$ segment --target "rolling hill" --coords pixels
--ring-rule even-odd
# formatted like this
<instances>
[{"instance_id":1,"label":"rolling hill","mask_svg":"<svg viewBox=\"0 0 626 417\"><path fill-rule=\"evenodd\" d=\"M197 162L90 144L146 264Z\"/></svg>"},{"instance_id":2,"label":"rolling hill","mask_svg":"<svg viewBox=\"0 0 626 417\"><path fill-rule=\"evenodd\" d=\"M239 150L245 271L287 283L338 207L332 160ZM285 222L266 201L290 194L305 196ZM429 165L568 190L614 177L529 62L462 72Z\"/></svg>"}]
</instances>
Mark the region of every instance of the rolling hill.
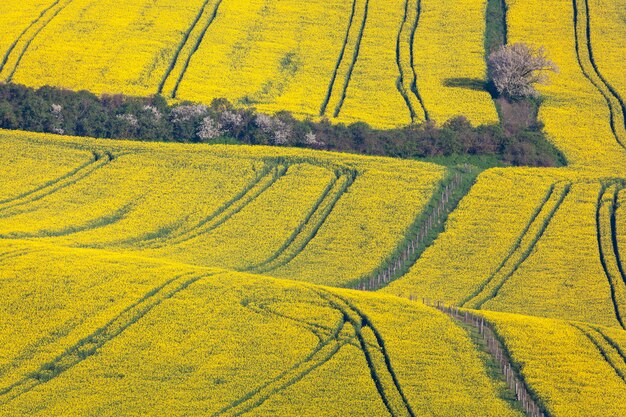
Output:
<instances>
[{"instance_id":1,"label":"rolling hill","mask_svg":"<svg viewBox=\"0 0 626 417\"><path fill-rule=\"evenodd\" d=\"M501 167L484 170L451 213L443 203L457 173L471 167L277 147L141 143L0 130L0 352L0 415L106 415L465 416L621 416L626 414L626 272L622 259L626 243L626 106L626 7L618 0L505 1L506 41L544 45L560 71L542 91L538 117L550 139L565 155L569 165L562 168ZM473 123L498 123L498 108L484 87L487 1L399 0L310 1L162 0L90 0L11 0L0 3L0 80L142 96L160 93L169 99L207 102L220 97L267 112L289 110L301 118L326 116L335 122L363 121L382 128L466 115ZM533 403L520 404L497 363L505 360ZM429 302L455 306L484 320L476 325L463 324ZM496 334L505 356L492 358L479 332L486 323Z\"/></svg>"}]
</instances>

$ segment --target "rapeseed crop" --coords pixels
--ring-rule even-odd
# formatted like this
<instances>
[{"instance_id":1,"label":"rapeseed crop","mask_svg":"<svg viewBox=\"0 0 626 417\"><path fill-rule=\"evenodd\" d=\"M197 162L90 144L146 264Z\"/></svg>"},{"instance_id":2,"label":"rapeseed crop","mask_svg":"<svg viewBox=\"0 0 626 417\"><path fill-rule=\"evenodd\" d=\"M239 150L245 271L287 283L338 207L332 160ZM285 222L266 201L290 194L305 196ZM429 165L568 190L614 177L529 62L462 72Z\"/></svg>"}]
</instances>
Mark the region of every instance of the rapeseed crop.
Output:
<instances>
[{"instance_id":1,"label":"rapeseed crop","mask_svg":"<svg viewBox=\"0 0 626 417\"><path fill-rule=\"evenodd\" d=\"M5 137L32 144L34 140L55 150L60 146L77 149L90 149L108 156L99 160L100 166L61 187L50 189L39 198L4 210L0 206L0 236L5 239L34 239L65 246L98 248L122 252L130 252L205 266L218 266L325 284L344 285L376 269L404 236L409 226L425 208L438 184L445 176L445 169L432 164L274 148L213 146L195 146L192 159L189 147L177 145L144 144L90 140L55 139L40 134L37 138L7 133ZM387 194L390 188L394 190L393 198ZM359 263L352 262L357 257L365 260ZM15 164L16 173L22 168Z\"/></svg>"},{"instance_id":2,"label":"rapeseed crop","mask_svg":"<svg viewBox=\"0 0 626 417\"><path fill-rule=\"evenodd\" d=\"M196 414L235 415L240 413L288 415L294 410L303 410L304 415L332 414L387 415L389 407L401 415L428 409L432 403L445 408L453 416L463 416L480 409L487 416L521 416L497 396L497 387L489 377L468 335L440 312L408 301L386 296L336 290L299 283L213 269L202 268L91 249L70 249L30 242L4 243L1 250L3 258L2 295L8 298L0 314L11 315L10 332L1 333L4 357L14 359L2 368L11 371L3 375L0 401L3 411L15 416L43 412L48 415L89 415L102 407L119 414L150 414L167 409L170 415ZM18 342L10 339L15 332L25 335ZM25 297L31 300L27 307L18 301ZM47 311L45 316L35 316L34 311ZM405 357L403 352L412 352L415 357ZM430 355L434 351L448 353Z\"/></svg>"},{"instance_id":3,"label":"rapeseed crop","mask_svg":"<svg viewBox=\"0 0 626 417\"><path fill-rule=\"evenodd\" d=\"M613 357L618 370L624 367L618 363L624 359L619 356L618 349L624 349L624 331L605 328L573 322L544 319L520 315L486 312L482 314L495 326L498 333L503 339L514 364L522 371L525 381L550 414L556 416L595 416L622 415L626 410L624 396L626 389L622 378L611 363ZM602 334L606 334L615 345L609 344Z\"/></svg>"}]
</instances>

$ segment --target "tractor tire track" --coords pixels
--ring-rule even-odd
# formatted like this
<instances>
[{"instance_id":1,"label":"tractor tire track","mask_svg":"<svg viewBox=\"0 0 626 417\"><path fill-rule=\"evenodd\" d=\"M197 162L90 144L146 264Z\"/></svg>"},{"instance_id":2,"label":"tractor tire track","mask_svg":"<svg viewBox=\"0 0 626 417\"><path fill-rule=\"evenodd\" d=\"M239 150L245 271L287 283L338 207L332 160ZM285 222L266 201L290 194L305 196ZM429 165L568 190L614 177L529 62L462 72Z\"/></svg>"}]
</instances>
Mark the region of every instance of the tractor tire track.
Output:
<instances>
[{"instance_id":1,"label":"tractor tire track","mask_svg":"<svg viewBox=\"0 0 626 417\"><path fill-rule=\"evenodd\" d=\"M10 217L19 213L10 212L12 209L38 201L55 193L86 178L98 170L110 163L114 158L113 154L106 152L105 153L93 152L93 159L88 163L56 179L8 201L4 204L0 205L0 218Z\"/></svg>"},{"instance_id":2,"label":"tractor tire track","mask_svg":"<svg viewBox=\"0 0 626 417\"><path fill-rule=\"evenodd\" d=\"M349 41L350 33L353 23L356 12L357 0L353 0L351 12L345 36L341 50L337 61L328 87L326 96L321 106L319 115L321 116L325 115L327 107L331 98L340 67L343 61Z\"/></svg>"},{"instance_id":3,"label":"tractor tire track","mask_svg":"<svg viewBox=\"0 0 626 417\"><path fill-rule=\"evenodd\" d=\"M384 341L381 334L376 328L368 317L358 308L343 297L325 290L315 290L321 297L325 299L334 307L343 313L346 320L350 322L354 328L363 353L370 369L371 377L375 384L381 398L390 413L392 417L405 416L416 417L403 391L392 365L389 353L387 352ZM363 332L364 327L372 332L377 346L372 349L365 339ZM383 370L377 368L374 358L377 354L384 364ZM401 409L393 408L402 403ZM384 384L383 378L387 380L388 384Z\"/></svg>"},{"instance_id":4,"label":"tractor tire track","mask_svg":"<svg viewBox=\"0 0 626 417\"><path fill-rule=\"evenodd\" d=\"M6 82L11 82L22 60L29 48L31 44L37 37L60 12L64 10L67 6L73 2L73 0L68 0L61 5L61 1L57 1L48 8L42 12L38 19L35 20L16 40L14 44L3 60L3 66L0 70L0 74L3 71L11 57L15 49L29 30L34 28L37 24L42 23L29 38L25 41L24 45L18 55L15 62L10 70L9 74L6 79ZM42 22L43 17L47 14L48 11L52 11L51 16ZM60 6L54 10L53 10L56 6Z\"/></svg>"},{"instance_id":5,"label":"tractor tire track","mask_svg":"<svg viewBox=\"0 0 626 417\"><path fill-rule=\"evenodd\" d=\"M369 7L369 0L365 0L365 7L364 11L363 18L357 39L353 56L352 61L348 69L342 91L341 97L334 111L333 115L334 119L338 117L340 113L347 95L348 90L353 72L355 68L359 57L361 45L367 23Z\"/></svg>"},{"instance_id":6,"label":"tractor tire track","mask_svg":"<svg viewBox=\"0 0 626 417\"><path fill-rule=\"evenodd\" d=\"M424 115L424 120L429 121L430 119L429 113L425 105L418 88L417 83L417 79L418 79L415 62L415 56L414 49L416 34L418 27L422 12L422 0L417 0L416 18L413 25L412 29L409 43L410 49L410 64L412 72L413 77L410 88L412 92L420 104Z\"/></svg>"},{"instance_id":7,"label":"tractor tire track","mask_svg":"<svg viewBox=\"0 0 626 417\"><path fill-rule=\"evenodd\" d=\"M622 349L620 345L617 343L610 337L600 328L594 327L593 330L599 334L615 351L620 358L623 363L619 365L625 368L626 370L626 352Z\"/></svg>"},{"instance_id":8,"label":"tractor tire track","mask_svg":"<svg viewBox=\"0 0 626 417\"><path fill-rule=\"evenodd\" d=\"M578 63L584 75L593 85L604 98L610 111L610 124L612 132L617 142L622 148L626 149L626 106L622 98L601 73L594 59L591 38L591 23L588 0L572 0L576 51Z\"/></svg>"},{"instance_id":9,"label":"tractor tire track","mask_svg":"<svg viewBox=\"0 0 626 417\"><path fill-rule=\"evenodd\" d=\"M396 40L396 63L399 73L399 77L396 83L396 87L401 96L402 96L409 111L412 123L414 123L417 117L415 111L404 86L405 80L404 72L402 64L401 50L402 36L405 27L407 23L409 10L409 0L405 0L403 19L398 32Z\"/></svg>"},{"instance_id":10,"label":"tractor tire track","mask_svg":"<svg viewBox=\"0 0 626 417\"><path fill-rule=\"evenodd\" d=\"M204 39L204 37L215 20L222 4L222 0L216 0L215 5L205 24L196 39L196 42L191 47L191 49L185 60L179 73L169 98L177 98L178 90L182 81L186 74L192 59L200 47L200 45ZM171 74L171 70L165 77L162 85L164 85ZM175 69L178 58L178 53L173 64L172 69ZM195 22L190 32L194 29L198 22ZM204 13L204 5L202 10ZM186 43L189 38L187 36Z\"/></svg>"},{"instance_id":11,"label":"tractor tire track","mask_svg":"<svg viewBox=\"0 0 626 417\"><path fill-rule=\"evenodd\" d=\"M403 58L402 47L403 36L410 16L409 0L405 0L404 15L396 40L396 63L400 74L396 84L397 89L402 96L408 108L411 118L412 124L423 120L428 120L429 116L422 99L417 86L417 73L415 65L414 45L417 31L421 15L421 0L416 0L415 14L407 40L408 46L405 52L408 52L408 63L411 70L411 80L407 89L406 82L406 73L403 65L407 63ZM418 106L421 110L422 114L418 116L416 109ZM411 101L416 100L416 104Z\"/></svg>"},{"instance_id":12,"label":"tractor tire track","mask_svg":"<svg viewBox=\"0 0 626 417\"><path fill-rule=\"evenodd\" d=\"M604 184L601 188L596 205L596 233L600 262L608 282L615 316L621 327L625 330L624 315L626 312L626 278L620 259L619 249L617 243L615 211L615 205L621 188L618 184L608 185Z\"/></svg>"},{"instance_id":13,"label":"tractor tire track","mask_svg":"<svg viewBox=\"0 0 626 417\"><path fill-rule=\"evenodd\" d=\"M57 178L49 181L31 190L25 192L16 196L5 199L0 201L0 211L5 206L11 203L25 198L46 188L54 185L63 180L73 176L96 162L100 156L93 151L91 157L89 161L81 165L75 169Z\"/></svg>"},{"instance_id":14,"label":"tractor tire track","mask_svg":"<svg viewBox=\"0 0 626 417\"><path fill-rule=\"evenodd\" d=\"M508 280L526 260L530 255L548 227L552 219L562 204L569 193L571 188L571 183L558 183L552 185L513 246L505 258L494 272L481 284L477 290L460 303L460 307L467 306L474 309L479 309L487 302L495 298ZM523 246L524 241L529 237L533 227L539 228L525 248ZM560 193L557 187L561 188ZM516 256L517 260L513 261Z\"/></svg>"},{"instance_id":15,"label":"tractor tire track","mask_svg":"<svg viewBox=\"0 0 626 417\"><path fill-rule=\"evenodd\" d=\"M13 51L24 35L35 25L42 19L47 12L58 4L62 0L57 0L52 3L46 8L40 12L39 16L30 23L18 36L9 47L2 60L0 63L0 74L1 74L11 55Z\"/></svg>"},{"instance_id":16,"label":"tractor tire track","mask_svg":"<svg viewBox=\"0 0 626 417\"><path fill-rule=\"evenodd\" d=\"M12 259L27 255L37 251L38 250L26 249L15 249L7 252L3 253L0 254L0 263Z\"/></svg>"},{"instance_id":17,"label":"tractor tire track","mask_svg":"<svg viewBox=\"0 0 626 417\"><path fill-rule=\"evenodd\" d=\"M266 273L277 269L288 264L300 254L315 237L320 229L325 223L339 201L345 194L356 179L356 171L351 170L347 172L336 172L336 176L323 193L322 198L318 200L301 224L275 254L260 264L246 270L257 273ZM337 192L331 193L334 188L337 188ZM339 180L344 180L341 184Z\"/></svg>"},{"instance_id":18,"label":"tractor tire track","mask_svg":"<svg viewBox=\"0 0 626 417\"><path fill-rule=\"evenodd\" d=\"M155 238L143 242L140 246L153 249L158 249L173 244L180 244L202 235L209 233L221 226L233 216L245 208L266 191L270 189L275 183L287 173L289 165L285 164L278 164L274 165L270 165L237 196L220 207L216 211L193 226L185 230L179 231L167 237L163 240Z\"/></svg>"},{"instance_id":19,"label":"tractor tire track","mask_svg":"<svg viewBox=\"0 0 626 417\"><path fill-rule=\"evenodd\" d=\"M344 328L347 322L343 316L337 325L325 339L318 333L312 331L309 326L303 326L313 332L320 340L316 346L306 357L278 375L262 384L212 415L212 417L224 416L225 415L233 417L242 415L251 411L258 407L275 395L294 385L315 370L329 361L347 342L340 340L340 335ZM270 314L274 313L261 308L259 308L264 314ZM248 307L255 311L249 304ZM296 320L296 324L302 324Z\"/></svg>"},{"instance_id":20,"label":"tractor tire track","mask_svg":"<svg viewBox=\"0 0 626 417\"><path fill-rule=\"evenodd\" d=\"M191 25L187 30L184 35L182 40L177 49L171 61L169 66L164 75L157 89L157 94L162 94L164 88L166 83L174 69L182 52L190 38L191 34L198 24L200 20L204 14L206 8L211 0L205 0Z\"/></svg>"},{"instance_id":21,"label":"tractor tire track","mask_svg":"<svg viewBox=\"0 0 626 417\"><path fill-rule=\"evenodd\" d=\"M77 233L101 228L115 224L125 219L135 206L135 203L130 203L111 213L98 218L89 220L83 224L75 226L70 226L63 229L51 230L41 230L36 232L26 233L19 232L13 233L0 234L0 239L12 240L17 239L30 239L47 238L68 236Z\"/></svg>"},{"instance_id":22,"label":"tractor tire track","mask_svg":"<svg viewBox=\"0 0 626 417\"><path fill-rule=\"evenodd\" d=\"M570 323L570 325L581 333L593 344L604 360L613 370L620 379L626 384L626 372L620 368L617 362L613 359L611 350L615 351L614 347L609 344L602 334L591 328L586 328L581 325L574 323Z\"/></svg>"},{"instance_id":23,"label":"tractor tire track","mask_svg":"<svg viewBox=\"0 0 626 417\"><path fill-rule=\"evenodd\" d=\"M105 325L71 347L52 361L43 365L37 370L31 373L9 386L0 389L0 405L4 405L37 387L44 384L71 369L99 351L109 342L114 339L164 301L171 298L194 283L213 274L199 274L187 273L173 278L152 290L139 300L127 308Z\"/></svg>"}]
</instances>

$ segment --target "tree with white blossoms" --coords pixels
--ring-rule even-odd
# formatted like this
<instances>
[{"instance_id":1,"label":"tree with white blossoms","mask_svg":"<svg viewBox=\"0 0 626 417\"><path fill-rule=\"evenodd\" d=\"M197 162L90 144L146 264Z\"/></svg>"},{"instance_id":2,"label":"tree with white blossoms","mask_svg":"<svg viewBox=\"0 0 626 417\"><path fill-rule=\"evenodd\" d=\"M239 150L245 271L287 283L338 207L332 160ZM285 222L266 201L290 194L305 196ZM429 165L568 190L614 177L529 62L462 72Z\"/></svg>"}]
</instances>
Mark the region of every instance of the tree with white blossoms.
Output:
<instances>
[{"instance_id":1,"label":"tree with white blossoms","mask_svg":"<svg viewBox=\"0 0 626 417\"><path fill-rule=\"evenodd\" d=\"M51 112L55 120L54 124L51 128L54 133L62 135L66 132L62 127L64 120L63 113L63 106L58 104L52 104L52 108Z\"/></svg>"},{"instance_id":2,"label":"tree with white blossoms","mask_svg":"<svg viewBox=\"0 0 626 417\"><path fill-rule=\"evenodd\" d=\"M325 144L317 139L317 135L313 132L308 132L305 136L304 141L307 146L318 147L322 146Z\"/></svg>"},{"instance_id":3,"label":"tree with white blossoms","mask_svg":"<svg viewBox=\"0 0 626 417\"><path fill-rule=\"evenodd\" d=\"M534 48L523 43L515 43L508 45L503 45L489 56L488 65L489 78L493 83L499 94L510 99L518 99L530 97L538 97L539 93L535 88L535 84L547 84L549 80L548 72L558 72L558 68L554 62L547 58L545 47Z\"/></svg>"},{"instance_id":4,"label":"tree with white blossoms","mask_svg":"<svg viewBox=\"0 0 626 417\"><path fill-rule=\"evenodd\" d=\"M198 129L197 135L200 140L206 141L214 139L221 137L224 133L221 127L220 123L216 122L212 118L207 116L202 121Z\"/></svg>"},{"instance_id":5,"label":"tree with white blossoms","mask_svg":"<svg viewBox=\"0 0 626 417\"><path fill-rule=\"evenodd\" d=\"M292 128L286 123L274 117L263 114L257 114L255 118L255 124L262 132L268 135L272 138L273 144L278 145L287 145L292 135Z\"/></svg>"},{"instance_id":6,"label":"tree with white blossoms","mask_svg":"<svg viewBox=\"0 0 626 417\"><path fill-rule=\"evenodd\" d=\"M204 116L208 113L209 108L205 105L201 104L195 104L191 105L182 105L174 107L171 112L171 118L174 123L179 123L189 121L196 118Z\"/></svg>"}]
</instances>

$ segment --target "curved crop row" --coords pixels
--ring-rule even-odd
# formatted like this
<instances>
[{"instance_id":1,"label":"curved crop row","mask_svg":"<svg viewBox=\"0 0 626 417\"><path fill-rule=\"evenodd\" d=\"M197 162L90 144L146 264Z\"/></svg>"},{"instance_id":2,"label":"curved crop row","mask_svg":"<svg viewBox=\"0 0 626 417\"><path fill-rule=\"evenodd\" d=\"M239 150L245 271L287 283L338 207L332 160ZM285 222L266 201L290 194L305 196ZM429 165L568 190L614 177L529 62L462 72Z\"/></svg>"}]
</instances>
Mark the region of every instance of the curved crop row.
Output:
<instances>
[{"instance_id":1,"label":"curved crop row","mask_svg":"<svg viewBox=\"0 0 626 417\"><path fill-rule=\"evenodd\" d=\"M537 243L543 234L568 194L571 187L571 183L560 183L551 187L546 197L538 208L509 253L502 262L493 274L488 277L479 287L476 291L459 305L476 309L480 309L486 302L496 297L500 289L517 270L522 263L529 257Z\"/></svg>"}]
</instances>

